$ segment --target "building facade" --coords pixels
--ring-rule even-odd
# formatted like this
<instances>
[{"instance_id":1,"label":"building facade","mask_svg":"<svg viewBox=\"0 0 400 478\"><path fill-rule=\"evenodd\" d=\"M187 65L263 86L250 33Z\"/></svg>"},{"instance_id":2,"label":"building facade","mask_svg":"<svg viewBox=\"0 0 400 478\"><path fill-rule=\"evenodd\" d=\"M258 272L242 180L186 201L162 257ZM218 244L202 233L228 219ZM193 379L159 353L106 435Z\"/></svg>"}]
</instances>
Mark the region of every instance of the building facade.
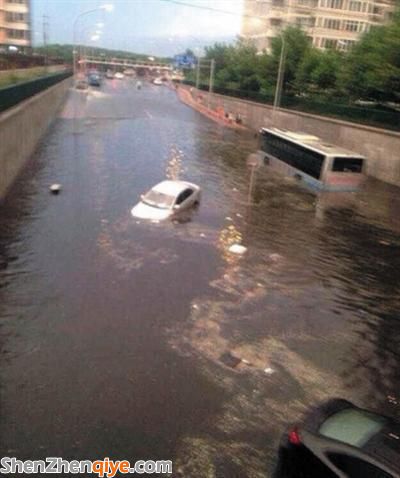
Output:
<instances>
[{"instance_id":1,"label":"building facade","mask_svg":"<svg viewBox=\"0 0 400 478\"><path fill-rule=\"evenodd\" d=\"M367 32L374 25L378 25L389 21L393 14L395 6L395 0L375 0L371 1L359 0L244 0L244 13L242 23L242 37L252 39L255 43L259 51L270 50L272 38L278 35L282 29L289 25L296 25L301 27L312 41L314 46L321 49L334 48L341 50L348 50L350 46L355 43L362 33Z\"/></svg>"},{"instance_id":2,"label":"building facade","mask_svg":"<svg viewBox=\"0 0 400 478\"><path fill-rule=\"evenodd\" d=\"M29 52L31 45L31 21L30 0L0 0L0 51L14 51Z\"/></svg>"}]
</instances>

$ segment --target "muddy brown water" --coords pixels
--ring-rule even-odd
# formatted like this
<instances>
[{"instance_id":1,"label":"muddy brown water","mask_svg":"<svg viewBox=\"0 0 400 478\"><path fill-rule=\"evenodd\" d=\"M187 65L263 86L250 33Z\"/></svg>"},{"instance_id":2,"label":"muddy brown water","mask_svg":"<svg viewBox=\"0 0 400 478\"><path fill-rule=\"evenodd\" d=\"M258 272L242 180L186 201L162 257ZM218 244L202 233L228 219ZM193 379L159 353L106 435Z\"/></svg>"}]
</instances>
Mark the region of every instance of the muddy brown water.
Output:
<instances>
[{"instance_id":1,"label":"muddy brown water","mask_svg":"<svg viewBox=\"0 0 400 478\"><path fill-rule=\"evenodd\" d=\"M28 459L60 456L66 459L173 459L176 477L269 477L275 462L277 442L287 423L298 418L305 409L328 397L339 396L398 417L399 362L400 248L399 191L371 180L359 194L318 196L263 169L257 170L249 204L249 173L245 159L256 147L252 136L223 129L177 101L173 91L148 85L137 91L129 80L110 81L87 94L73 93L33 158L0 208L0 455ZM200 208L184 221L149 224L131 218L130 210L144 191L166 177L181 177L201 185L203 193ZM229 246L240 240L248 249L242 257L228 252ZM63 184L59 196L48 194L51 183ZM241 362L221 360L223 356L240 358Z\"/></svg>"}]
</instances>

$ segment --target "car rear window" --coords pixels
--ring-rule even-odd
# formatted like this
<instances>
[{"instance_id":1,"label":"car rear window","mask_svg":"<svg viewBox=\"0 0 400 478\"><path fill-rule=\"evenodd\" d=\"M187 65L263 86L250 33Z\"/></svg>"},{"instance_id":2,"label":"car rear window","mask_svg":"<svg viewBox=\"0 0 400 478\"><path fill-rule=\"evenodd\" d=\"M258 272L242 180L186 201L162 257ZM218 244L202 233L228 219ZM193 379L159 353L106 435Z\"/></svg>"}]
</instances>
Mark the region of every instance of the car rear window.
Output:
<instances>
[{"instance_id":1,"label":"car rear window","mask_svg":"<svg viewBox=\"0 0 400 478\"><path fill-rule=\"evenodd\" d=\"M361 448L376 434L385 426L386 420L382 417L361 410L347 409L339 412L328 418L320 427L319 432L321 435Z\"/></svg>"}]
</instances>

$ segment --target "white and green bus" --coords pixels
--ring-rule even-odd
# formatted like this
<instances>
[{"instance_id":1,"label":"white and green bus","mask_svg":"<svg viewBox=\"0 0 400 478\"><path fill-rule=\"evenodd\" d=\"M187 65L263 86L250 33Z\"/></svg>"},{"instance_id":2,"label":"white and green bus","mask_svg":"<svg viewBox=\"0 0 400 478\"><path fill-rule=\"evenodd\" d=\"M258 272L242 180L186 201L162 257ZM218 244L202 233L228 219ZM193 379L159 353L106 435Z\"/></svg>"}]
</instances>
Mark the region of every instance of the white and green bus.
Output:
<instances>
[{"instance_id":1,"label":"white and green bus","mask_svg":"<svg viewBox=\"0 0 400 478\"><path fill-rule=\"evenodd\" d=\"M262 157L263 163L284 174L295 177L310 187L317 190L338 191L353 191L357 190L366 177L364 173L366 159L362 156L355 153L327 143L315 136L309 134L274 128L261 128L259 137L260 141L258 155Z\"/></svg>"}]
</instances>

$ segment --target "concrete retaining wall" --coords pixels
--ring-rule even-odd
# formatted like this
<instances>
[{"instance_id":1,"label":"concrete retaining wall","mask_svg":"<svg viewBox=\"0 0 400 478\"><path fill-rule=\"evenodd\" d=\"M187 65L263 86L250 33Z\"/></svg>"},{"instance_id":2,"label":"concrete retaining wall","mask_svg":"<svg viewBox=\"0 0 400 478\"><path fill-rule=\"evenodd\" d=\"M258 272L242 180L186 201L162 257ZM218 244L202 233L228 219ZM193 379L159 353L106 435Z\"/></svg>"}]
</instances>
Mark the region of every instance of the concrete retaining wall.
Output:
<instances>
[{"instance_id":1,"label":"concrete retaining wall","mask_svg":"<svg viewBox=\"0 0 400 478\"><path fill-rule=\"evenodd\" d=\"M214 94L210 103L213 110L223 106L225 112L242 115L244 126L257 130L264 126L275 126L314 134L331 143L350 149L367 157L367 174L385 182L400 186L400 133L382 129L370 127L348 122L290 110L280 109L274 113L271 106L225 96ZM207 93L202 91L198 93L203 97L203 103L207 104Z\"/></svg>"},{"instance_id":2,"label":"concrete retaining wall","mask_svg":"<svg viewBox=\"0 0 400 478\"><path fill-rule=\"evenodd\" d=\"M46 131L64 100L67 92L71 84L72 79L67 79L55 85L35 96L6 111L0 115L0 199L2 199L24 165L31 156L41 138Z\"/></svg>"}]
</instances>

